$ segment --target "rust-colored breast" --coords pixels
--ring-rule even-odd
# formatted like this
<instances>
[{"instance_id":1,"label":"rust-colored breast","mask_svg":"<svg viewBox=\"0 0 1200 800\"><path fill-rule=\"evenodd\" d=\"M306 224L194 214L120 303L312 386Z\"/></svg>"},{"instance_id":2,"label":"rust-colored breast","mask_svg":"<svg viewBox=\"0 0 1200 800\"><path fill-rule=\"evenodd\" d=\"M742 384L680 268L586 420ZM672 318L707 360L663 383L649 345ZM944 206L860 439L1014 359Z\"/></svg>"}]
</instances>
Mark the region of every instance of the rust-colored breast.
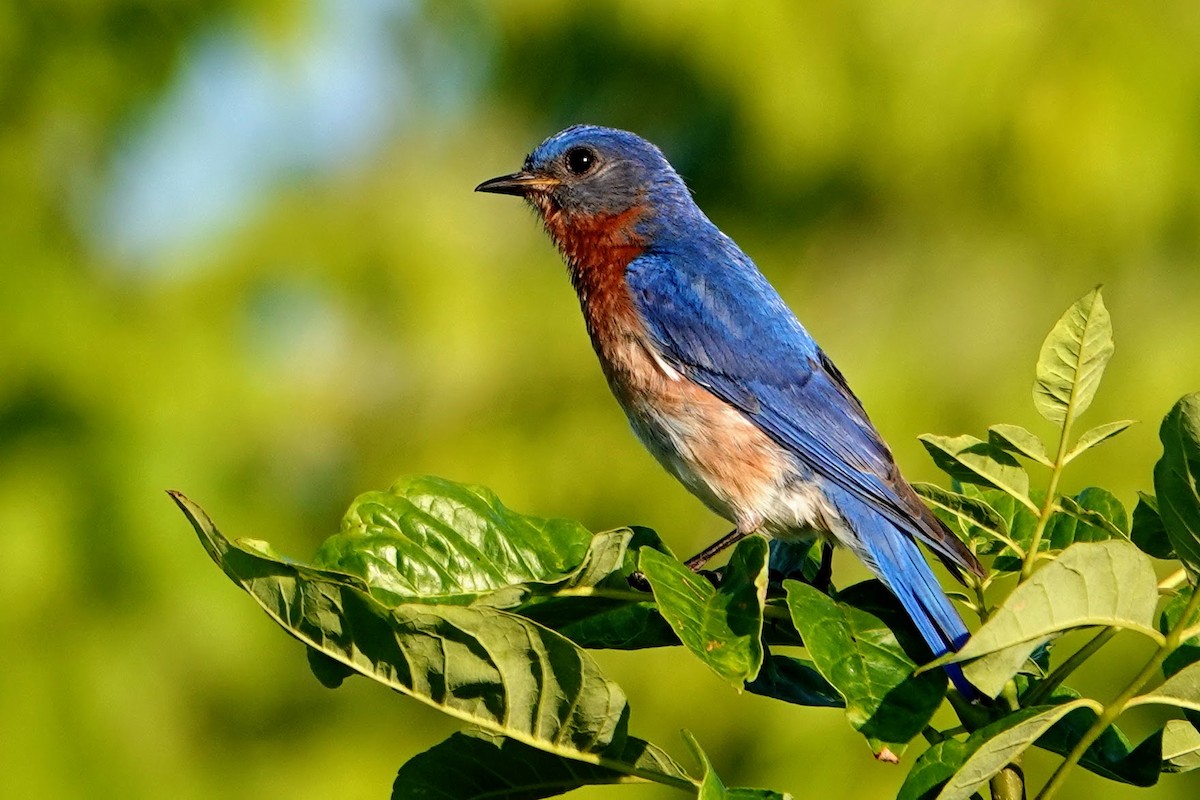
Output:
<instances>
[{"instance_id":1,"label":"rust-colored breast","mask_svg":"<svg viewBox=\"0 0 1200 800\"><path fill-rule=\"evenodd\" d=\"M573 285L578 295L590 337L611 384L618 377L612 372L619 369L625 349L644 338L645 330L637 316L625 280L625 272L629 264L645 250L646 243L635 227L645 212L642 207L636 206L618 214L606 215L568 214L554 207L542 209L546 228L565 258Z\"/></svg>"},{"instance_id":2,"label":"rust-colored breast","mask_svg":"<svg viewBox=\"0 0 1200 800\"><path fill-rule=\"evenodd\" d=\"M755 525L767 514L763 505L787 467L777 447L749 419L654 356L656 349L634 307L625 278L626 267L645 250L645 243L634 227L644 211L637 207L618 215L582 218L550 208L542 208L546 227L566 259L592 341L613 394L627 414L637 436L664 466L716 512L740 524Z\"/></svg>"}]
</instances>

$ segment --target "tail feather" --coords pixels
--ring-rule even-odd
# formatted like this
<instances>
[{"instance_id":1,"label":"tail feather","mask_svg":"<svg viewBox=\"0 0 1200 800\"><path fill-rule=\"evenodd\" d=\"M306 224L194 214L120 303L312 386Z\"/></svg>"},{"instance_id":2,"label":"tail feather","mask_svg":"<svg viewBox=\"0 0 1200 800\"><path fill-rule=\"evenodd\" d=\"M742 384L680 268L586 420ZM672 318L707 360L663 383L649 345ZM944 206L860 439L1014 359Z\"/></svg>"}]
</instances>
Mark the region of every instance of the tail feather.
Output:
<instances>
[{"instance_id":1,"label":"tail feather","mask_svg":"<svg viewBox=\"0 0 1200 800\"><path fill-rule=\"evenodd\" d=\"M851 540L842 542L852 549L891 592L895 595L936 657L960 649L970 636L968 629L944 592L912 536L898 528L887 518L859 499L846 494L831 493L833 501L850 530ZM945 668L952 683L968 700L980 697L978 690L966 680L959 665L951 664Z\"/></svg>"}]
</instances>

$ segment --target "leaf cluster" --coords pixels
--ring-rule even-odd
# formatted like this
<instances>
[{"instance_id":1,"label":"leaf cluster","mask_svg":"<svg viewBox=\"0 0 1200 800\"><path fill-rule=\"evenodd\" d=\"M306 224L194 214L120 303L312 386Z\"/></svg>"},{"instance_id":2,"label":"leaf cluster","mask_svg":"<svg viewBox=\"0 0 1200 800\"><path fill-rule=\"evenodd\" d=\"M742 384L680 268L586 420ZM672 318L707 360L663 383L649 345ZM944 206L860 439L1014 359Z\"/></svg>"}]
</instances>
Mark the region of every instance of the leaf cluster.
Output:
<instances>
[{"instance_id":1,"label":"leaf cluster","mask_svg":"<svg viewBox=\"0 0 1200 800\"><path fill-rule=\"evenodd\" d=\"M1161 425L1164 453L1132 515L1115 495L1095 486L1070 496L1057 491L1064 467L1128 428L1131 421L1105 423L1073 437L1074 424L1091 404L1113 347L1111 323L1098 288L1077 301L1050 332L1038 358L1033 406L1058 432L1055 448L1021 425L993 425L985 437L921 437L950 486L917 485L933 512L990 567L952 595L982 623L963 649L935 661L894 597L875 580L841 588L815 584L820 546L750 537L737 544L726 566L713 575L690 572L651 529L629 527L593 534L576 523L514 513L487 489L417 476L359 497L310 563L296 562L253 540L229 541L195 503L173 492L213 561L287 632L307 645L311 670L328 687L361 674L463 722L467 727L399 768L393 798L541 798L590 784L657 782L707 799L784 797L770 790L726 788L697 741L683 734L699 768L687 770L661 747L631 735L632 710L621 688L606 677L588 650L682 647L733 687L801 706L840 707L880 761L897 761L918 735L931 744L913 763L900 798L968 798L990 781L995 799L1021 796L1011 778L1024 750L1035 745L1064 757L1040 796L1051 797L1076 764L1112 780L1143 786L1200 764L1200 482L1200 393L1181 399ZM1083 696L1066 684L1071 674L1121 631L1151 640L1155 653L1131 682L1107 702ZM1136 745L1114 724L1125 709L1150 704L1172 707L1180 715ZM941 665L955 661L986 698L972 703L949 688ZM948 700L959 724L940 730L930 722ZM1061 645L1064 632L1093 630L1093 638L1073 650ZM1179 570L1160 582L1153 559L1179 561Z\"/></svg>"}]
</instances>

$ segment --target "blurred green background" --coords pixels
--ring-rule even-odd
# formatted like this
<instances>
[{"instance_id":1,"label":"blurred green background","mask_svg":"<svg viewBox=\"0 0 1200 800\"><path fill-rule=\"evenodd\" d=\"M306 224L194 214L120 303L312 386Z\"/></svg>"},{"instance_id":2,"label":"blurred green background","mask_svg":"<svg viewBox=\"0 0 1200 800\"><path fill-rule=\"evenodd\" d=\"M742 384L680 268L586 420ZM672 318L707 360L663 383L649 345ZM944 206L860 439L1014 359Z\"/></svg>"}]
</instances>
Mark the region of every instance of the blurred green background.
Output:
<instances>
[{"instance_id":1,"label":"blurred green background","mask_svg":"<svg viewBox=\"0 0 1200 800\"><path fill-rule=\"evenodd\" d=\"M331 693L311 678L302 651L218 573L162 490L177 487L204 505L229 535L262 538L303 559L333 530L353 496L408 472L490 485L516 510L578 518L595 529L646 523L686 554L726 528L666 476L632 438L599 373L558 257L519 202L471 193L477 181L512 170L544 136L580 120L630 128L661 144L711 217L750 253L849 377L912 479L936 479L917 434L975 432L1003 420L1048 433L1028 401L1036 348L1061 311L1100 282L1116 324L1117 351L1088 422L1144 421L1069 473L1069 489L1098 482L1128 501L1151 484L1158 421L1179 396L1200 384L1200 5L1042 2L656 3L106 0L7 0L0 8L0 496L5 575L0 584L0 795L10 798L385 798L397 766L453 729L433 712L361 680ZM816 798L892 797L907 769L877 764L839 711L802 709L735 693L692 659L669 653L599 654L632 698L632 730L684 756L677 730L694 730L729 783L768 786ZM1200 778L1167 776L1153 791L1132 790L1079 772L1063 797L1195 798ZM1117 644L1080 680L1101 692L1144 653ZM674 798L660 786L582 790L577 797ZM1027 767L1036 782L1054 761L1036 753ZM862 574L839 560L842 582Z\"/></svg>"}]
</instances>

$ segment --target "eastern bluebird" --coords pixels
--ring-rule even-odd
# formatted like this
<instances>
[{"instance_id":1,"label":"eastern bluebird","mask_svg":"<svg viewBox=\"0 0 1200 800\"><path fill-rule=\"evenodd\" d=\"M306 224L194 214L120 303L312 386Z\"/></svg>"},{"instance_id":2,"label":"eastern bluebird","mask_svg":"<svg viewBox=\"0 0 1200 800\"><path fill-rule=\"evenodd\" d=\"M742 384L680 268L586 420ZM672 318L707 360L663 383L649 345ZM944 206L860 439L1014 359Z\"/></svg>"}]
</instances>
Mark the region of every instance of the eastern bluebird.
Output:
<instances>
[{"instance_id":1,"label":"eastern bluebird","mask_svg":"<svg viewBox=\"0 0 1200 800\"><path fill-rule=\"evenodd\" d=\"M955 573L984 574L978 560L928 509L898 471L890 451L840 373L749 258L702 213L681 179L657 147L631 133L581 124L544 140L526 159L522 171L483 182L476 191L518 195L532 203L565 260L584 315L589 334L610 387L637 436L663 466L711 509L737 526L732 533L688 562L694 570L720 549L753 532L783 538L819 536L847 547L894 593L936 656L960 648L970 634L915 544L919 539ZM964 694L976 694L953 664L949 675Z\"/></svg>"}]
</instances>

